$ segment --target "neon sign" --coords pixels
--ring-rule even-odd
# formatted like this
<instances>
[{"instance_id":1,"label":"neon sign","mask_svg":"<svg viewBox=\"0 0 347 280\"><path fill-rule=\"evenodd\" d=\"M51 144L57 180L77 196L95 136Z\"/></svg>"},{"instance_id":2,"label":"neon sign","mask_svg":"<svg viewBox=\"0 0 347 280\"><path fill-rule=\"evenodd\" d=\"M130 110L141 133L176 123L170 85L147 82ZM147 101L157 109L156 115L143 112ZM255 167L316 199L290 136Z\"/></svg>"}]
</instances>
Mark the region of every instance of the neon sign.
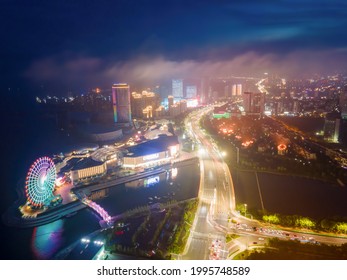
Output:
<instances>
[{"instance_id":1,"label":"neon sign","mask_svg":"<svg viewBox=\"0 0 347 280\"><path fill-rule=\"evenodd\" d=\"M152 177L145 180L144 182L144 186L146 187L157 184L157 182L158 184L160 180L159 176L155 176L157 177Z\"/></svg>"},{"instance_id":2,"label":"neon sign","mask_svg":"<svg viewBox=\"0 0 347 280\"><path fill-rule=\"evenodd\" d=\"M155 159L159 158L159 154L158 153L149 155L143 157L143 160L146 161Z\"/></svg>"}]
</instances>

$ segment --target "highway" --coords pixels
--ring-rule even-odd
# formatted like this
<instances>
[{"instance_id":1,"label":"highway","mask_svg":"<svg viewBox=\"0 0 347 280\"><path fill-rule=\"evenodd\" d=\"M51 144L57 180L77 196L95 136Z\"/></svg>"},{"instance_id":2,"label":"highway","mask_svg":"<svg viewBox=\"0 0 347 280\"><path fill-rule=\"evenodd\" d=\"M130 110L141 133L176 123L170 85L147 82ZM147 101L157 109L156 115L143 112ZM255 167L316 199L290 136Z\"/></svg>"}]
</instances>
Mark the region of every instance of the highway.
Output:
<instances>
[{"instance_id":1,"label":"highway","mask_svg":"<svg viewBox=\"0 0 347 280\"><path fill-rule=\"evenodd\" d=\"M232 194L230 178L228 169L222 158L221 154L218 150L212 139L208 139L199 126L199 121L203 115L211 111L214 107L206 107L206 108L193 113L184 121L187 129L191 133L190 137L199 144L199 153L201 176L199 196L200 201L197 212L185 252L181 258L186 259L226 259L228 254L225 242L225 234L228 230L228 217L231 211L234 207L234 195ZM218 243L218 252L214 252L215 242Z\"/></svg>"},{"instance_id":2,"label":"highway","mask_svg":"<svg viewBox=\"0 0 347 280\"><path fill-rule=\"evenodd\" d=\"M300 240L302 242L307 242L322 243L340 245L347 242L346 237L324 235L313 233L300 232L286 229L284 230L276 229L271 225L261 223L242 216L235 211L235 197L232 179L228 167L223 160L223 152L218 150L218 148L211 137L206 135L199 124L201 118L213 110L212 105L191 113L185 120L185 126L190 138L200 145L198 151L201 175L199 194L199 203L196 216L192 226L191 231L184 253L175 257L178 259L192 259L196 260L205 259L231 259L240 252L250 248L263 246L267 239L276 237L282 239ZM227 233L231 233L236 234L240 237L226 244L225 237ZM237 224L227 223L231 219L237 220Z\"/></svg>"}]
</instances>

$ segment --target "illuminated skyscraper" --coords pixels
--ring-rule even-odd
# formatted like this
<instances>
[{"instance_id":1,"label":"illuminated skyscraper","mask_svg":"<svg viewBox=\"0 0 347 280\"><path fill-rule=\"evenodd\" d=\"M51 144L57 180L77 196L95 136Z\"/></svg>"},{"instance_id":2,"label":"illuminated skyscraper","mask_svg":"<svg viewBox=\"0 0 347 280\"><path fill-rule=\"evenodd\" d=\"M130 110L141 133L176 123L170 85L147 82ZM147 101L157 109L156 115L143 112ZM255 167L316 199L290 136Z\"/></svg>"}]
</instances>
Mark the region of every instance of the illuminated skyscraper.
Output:
<instances>
[{"instance_id":1,"label":"illuminated skyscraper","mask_svg":"<svg viewBox=\"0 0 347 280\"><path fill-rule=\"evenodd\" d=\"M197 86L193 85L189 86L187 86L186 89L186 98L196 98L197 94Z\"/></svg>"},{"instance_id":2,"label":"illuminated skyscraper","mask_svg":"<svg viewBox=\"0 0 347 280\"><path fill-rule=\"evenodd\" d=\"M130 97L129 85L124 83L119 83L121 84L113 84L112 89L112 100L114 115L114 119L115 123L124 124L130 124L132 120L131 116L131 112Z\"/></svg>"},{"instance_id":3,"label":"illuminated skyscraper","mask_svg":"<svg viewBox=\"0 0 347 280\"><path fill-rule=\"evenodd\" d=\"M232 87L232 96L240 96L238 97L242 96L242 84L233 84Z\"/></svg>"},{"instance_id":4,"label":"illuminated skyscraper","mask_svg":"<svg viewBox=\"0 0 347 280\"><path fill-rule=\"evenodd\" d=\"M339 103L341 115L341 117L343 120L347 120L347 86L346 84L340 94Z\"/></svg>"},{"instance_id":5,"label":"illuminated skyscraper","mask_svg":"<svg viewBox=\"0 0 347 280\"><path fill-rule=\"evenodd\" d=\"M142 93L140 93L132 92L131 97L131 103L132 117L138 118L142 118L143 116L143 110L149 106L151 106L154 111L160 104L160 99L159 95L153 92L142 91Z\"/></svg>"},{"instance_id":6,"label":"illuminated skyscraper","mask_svg":"<svg viewBox=\"0 0 347 280\"><path fill-rule=\"evenodd\" d=\"M339 115L332 113L326 115L324 126L324 140L331 142L338 143L339 141L340 126L340 122Z\"/></svg>"},{"instance_id":7,"label":"illuminated skyscraper","mask_svg":"<svg viewBox=\"0 0 347 280\"><path fill-rule=\"evenodd\" d=\"M237 84L236 90L236 94L237 96L241 96L242 94L242 84Z\"/></svg>"},{"instance_id":8,"label":"illuminated skyscraper","mask_svg":"<svg viewBox=\"0 0 347 280\"><path fill-rule=\"evenodd\" d=\"M259 92L257 93L250 92L247 92L243 93L243 105L246 115L261 116L264 114L265 106L265 98L264 94Z\"/></svg>"},{"instance_id":9,"label":"illuminated skyscraper","mask_svg":"<svg viewBox=\"0 0 347 280\"><path fill-rule=\"evenodd\" d=\"M178 79L176 80L172 80L172 95L176 98L183 98L183 81L182 79Z\"/></svg>"},{"instance_id":10,"label":"illuminated skyscraper","mask_svg":"<svg viewBox=\"0 0 347 280\"><path fill-rule=\"evenodd\" d=\"M237 94L237 88L236 84L233 84L232 87L232 96L236 96Z\"/></svg>"}]
</instances>

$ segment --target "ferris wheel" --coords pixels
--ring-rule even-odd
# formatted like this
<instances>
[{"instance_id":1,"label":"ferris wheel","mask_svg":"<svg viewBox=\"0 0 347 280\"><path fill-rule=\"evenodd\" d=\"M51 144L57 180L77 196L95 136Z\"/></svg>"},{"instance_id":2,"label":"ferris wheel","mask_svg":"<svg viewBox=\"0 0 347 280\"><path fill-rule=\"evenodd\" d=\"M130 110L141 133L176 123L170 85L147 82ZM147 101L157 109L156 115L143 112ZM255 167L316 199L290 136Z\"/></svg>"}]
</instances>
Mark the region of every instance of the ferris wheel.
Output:
<instances>
[{"instance_id":1,"label":"ferris wheel","mask_svg":"<svg viewBox=\"0 0 347 280\"><path fill-rule=\"evenodd\" d=\"M34 206L43 206L46 201L53 197L53 192L55 184L56 176L56 169L53 161L48 157L41 157L34 162L31 166L27 174L25 188L26 196L28 201Z\"/></svg>"}]
</instances>

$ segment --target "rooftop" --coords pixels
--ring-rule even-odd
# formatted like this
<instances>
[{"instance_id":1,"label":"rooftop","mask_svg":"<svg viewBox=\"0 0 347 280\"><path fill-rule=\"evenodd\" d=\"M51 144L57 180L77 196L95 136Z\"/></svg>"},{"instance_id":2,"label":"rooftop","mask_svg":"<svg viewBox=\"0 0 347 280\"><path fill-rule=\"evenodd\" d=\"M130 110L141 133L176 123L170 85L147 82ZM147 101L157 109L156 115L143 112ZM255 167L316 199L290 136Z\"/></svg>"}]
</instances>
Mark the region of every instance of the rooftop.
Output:
<instances>
[{"instance_id":1,"label":"rooftop","mask_svg":"<svg viewBox=\"0 0 347 280\"><path fill-rule=\"evenodd\" d=\"M174 136L160 135L160 137L156 139L150 140L146 142L127 148L128 152L127 156L130 157L135 157L148 155L165 151L171 146L179 144L177 136Z\"/></svg>"}]
</instances>

